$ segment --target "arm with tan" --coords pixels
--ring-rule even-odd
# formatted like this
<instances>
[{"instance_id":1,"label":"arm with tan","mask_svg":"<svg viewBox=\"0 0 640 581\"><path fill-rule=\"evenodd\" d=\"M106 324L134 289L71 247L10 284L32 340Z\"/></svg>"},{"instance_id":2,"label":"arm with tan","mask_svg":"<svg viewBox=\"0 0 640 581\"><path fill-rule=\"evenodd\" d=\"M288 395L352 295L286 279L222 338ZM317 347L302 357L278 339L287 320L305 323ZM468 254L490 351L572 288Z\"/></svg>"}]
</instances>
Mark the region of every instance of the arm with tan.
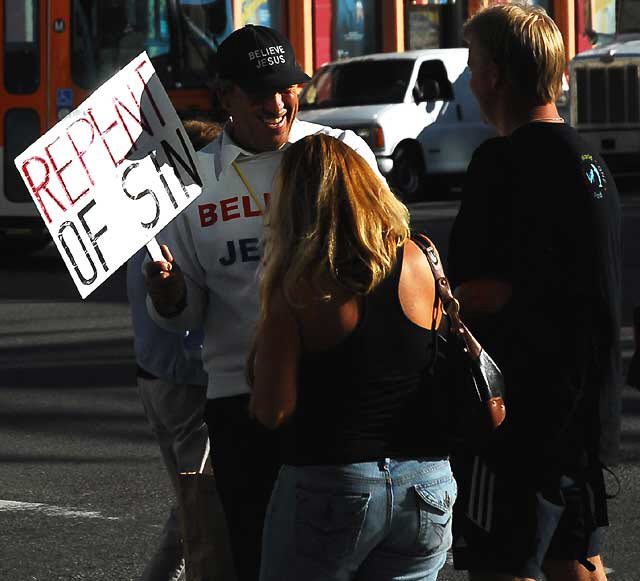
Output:
<instances>
[{"instance_id":1,"label":"arm with tan","mask_svg":"<svg viewBox=\"0 0 640 581\"><path fill-rule=\"evenodd\" d=\"M300 352L300 344L298 327L295 317L282 292L279 289L271 302L270 309L257 332L254 355L249 364L249 375L254 383L249 408L250 414L266 427L272 429L279 428L293 413L296 407L298 363Z\"/></svg>"},{"instance_id":2,"label":"arm with tan","mask_svg":"<svg viewBox=\"0 0 640 581\"><path fill-rule=\"evenodd\" d=\"M460 303L463 318L471 320L495 314L502 310L511 298L512 290L511 284L501 280L485 278L465 282L458 286L455 290L454 294Z\"/></svg>"}]
</instances>

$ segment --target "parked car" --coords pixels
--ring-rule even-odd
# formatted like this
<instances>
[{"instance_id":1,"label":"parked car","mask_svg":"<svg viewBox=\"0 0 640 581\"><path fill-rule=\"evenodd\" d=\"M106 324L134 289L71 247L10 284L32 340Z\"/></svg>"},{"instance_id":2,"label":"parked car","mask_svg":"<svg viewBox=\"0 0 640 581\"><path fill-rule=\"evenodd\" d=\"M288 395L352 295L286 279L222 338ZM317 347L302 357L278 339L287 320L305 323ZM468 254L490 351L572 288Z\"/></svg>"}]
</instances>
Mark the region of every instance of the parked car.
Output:
<instances>
[{"instance_id":1,"label":"parked car","mask_svg":"<svg viewBox=\"0 0 640 581\"><path fill-rule=\"evenodd\" d=\"M467 66L468 48L456 48L373 54L336 61L320 67L301 94L299 117L304 120L352 130L365 139L375 153L380 171L386 176L391 187L405 200L428 199L436 196L438 184L460 181L476 147L489 137L496 135L495 130L485 122L468 85L469 73Z\"/></svg>"}]
</instances>

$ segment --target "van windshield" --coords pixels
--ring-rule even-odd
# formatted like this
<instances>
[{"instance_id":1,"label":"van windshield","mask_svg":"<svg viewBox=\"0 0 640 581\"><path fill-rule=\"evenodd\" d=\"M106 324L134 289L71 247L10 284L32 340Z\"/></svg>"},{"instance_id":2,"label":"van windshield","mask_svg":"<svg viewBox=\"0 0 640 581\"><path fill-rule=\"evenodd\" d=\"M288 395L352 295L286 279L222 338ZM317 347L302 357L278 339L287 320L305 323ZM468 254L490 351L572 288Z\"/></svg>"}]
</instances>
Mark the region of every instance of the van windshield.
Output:
<instances>
[{"instance_id":1,"label":"van windshield","mask_svg":"<svg viewBox=\"0 0 640 581\"><path fill-rule=\"evenodd\" d=\"M399 103L404 102L415 61L410 59L386 59L384 60L366 60L328 65L320 69L304 90L300 98L300 109L308 109L353 106L357 105Z\"/></svg>"}]
</instances>

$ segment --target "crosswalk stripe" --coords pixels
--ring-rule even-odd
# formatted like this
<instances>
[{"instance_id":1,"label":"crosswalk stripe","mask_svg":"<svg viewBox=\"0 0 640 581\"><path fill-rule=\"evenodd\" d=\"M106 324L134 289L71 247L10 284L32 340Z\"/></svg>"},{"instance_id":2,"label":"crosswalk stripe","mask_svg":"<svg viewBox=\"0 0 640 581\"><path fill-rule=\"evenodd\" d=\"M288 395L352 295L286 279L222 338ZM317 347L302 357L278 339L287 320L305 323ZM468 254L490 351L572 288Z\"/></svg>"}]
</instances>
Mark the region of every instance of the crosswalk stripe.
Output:
<instances>
[{"instance_id":1,"label":"crosswalk stripe","mask_svg":"<svg viewBox=\"0 0 640 581\"><path fill-rule=\"evenodd\" d=\"M114 517L106 516L97 511L87 511L44 504L45 503L34 503L4 500L0 500L0 512L21 511L28 511L41 514L48 516L60 516L68 518L81 518L111 520L119 520L119 517Z\"/></svg>"}]
</instances>

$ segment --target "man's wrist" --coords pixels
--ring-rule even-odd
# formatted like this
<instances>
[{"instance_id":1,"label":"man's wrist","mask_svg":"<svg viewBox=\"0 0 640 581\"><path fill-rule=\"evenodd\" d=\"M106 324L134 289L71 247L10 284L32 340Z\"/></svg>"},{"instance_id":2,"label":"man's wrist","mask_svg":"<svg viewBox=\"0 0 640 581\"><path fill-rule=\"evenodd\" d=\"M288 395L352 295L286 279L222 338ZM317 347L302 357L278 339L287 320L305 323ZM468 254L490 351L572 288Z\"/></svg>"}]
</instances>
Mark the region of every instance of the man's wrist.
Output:
<instances>
[{"instance_id":1,"label":"man's wrist","mask_svg":"<svg viewBox=\"0 0 640 581\"><path fill-rule=\"evenodd\" d=\"M187 295L186 290L182 295L179 301L169 309L158 308L158 306L155 307L158 314L164 318L173 318L181 314L185 309L187 305Z\"/></svg>"}]
</instances>

